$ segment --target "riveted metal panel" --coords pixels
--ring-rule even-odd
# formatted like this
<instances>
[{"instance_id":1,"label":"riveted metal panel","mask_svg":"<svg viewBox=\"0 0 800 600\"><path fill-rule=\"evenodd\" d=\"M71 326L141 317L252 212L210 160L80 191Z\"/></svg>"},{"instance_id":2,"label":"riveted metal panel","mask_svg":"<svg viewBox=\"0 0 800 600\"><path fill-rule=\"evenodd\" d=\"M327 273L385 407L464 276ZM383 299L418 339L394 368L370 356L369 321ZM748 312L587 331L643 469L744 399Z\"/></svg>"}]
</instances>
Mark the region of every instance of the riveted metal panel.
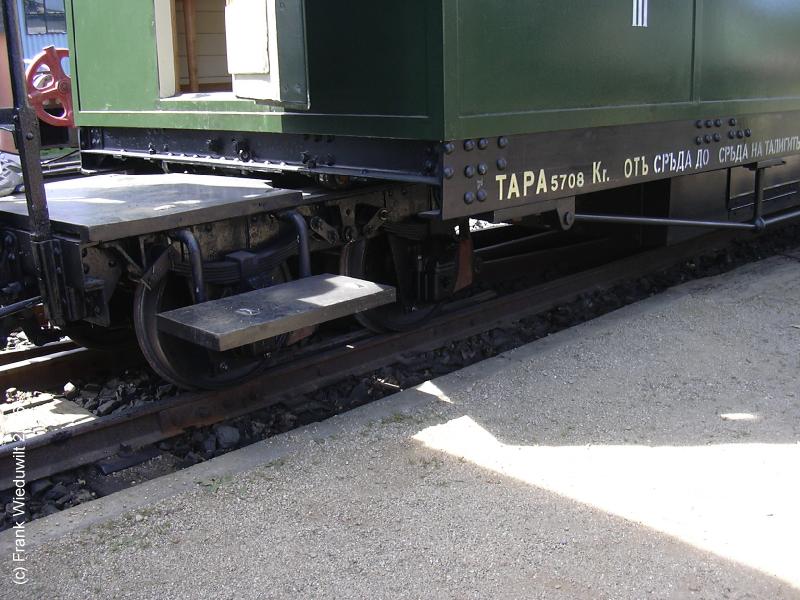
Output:
<instances>
[{"instance_id":1,"label":"riveted metal panel","mask_svg":"<svg viewBox=\"0 0 800 600\"><path fill-rule=\"evenodd\" d=\"M684 121L620 126L485 138L447 145L443 160L445 176L443 195L443 218L454 219L518 207L526 207L530 215L541 211L548 201L651 181L729 168L780 157L800 154L800 112L737 117L723 115L704 121Z\"/></svg>"}]
</instances>

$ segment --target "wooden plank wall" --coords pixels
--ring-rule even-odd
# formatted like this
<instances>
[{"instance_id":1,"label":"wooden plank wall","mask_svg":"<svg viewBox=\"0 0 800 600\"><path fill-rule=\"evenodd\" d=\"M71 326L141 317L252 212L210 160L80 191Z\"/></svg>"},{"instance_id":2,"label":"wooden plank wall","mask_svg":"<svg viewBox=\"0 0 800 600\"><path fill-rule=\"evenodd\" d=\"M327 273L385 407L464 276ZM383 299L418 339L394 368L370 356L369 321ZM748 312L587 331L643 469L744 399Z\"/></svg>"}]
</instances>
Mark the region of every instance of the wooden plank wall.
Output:
<instances>
[{"instance_id":1,"label":"wooden plank wall","mask_svg":"<svg viewBox=\"0 0 800 600\"><path fill-rule=\"evenodd\" d=\"M225 0L195 0L196 10L196 46L198 78L202 90L210 90L231 89L231 77L228 72L225 30ZM182 88L188 87L189 81L186 51L186 42L185 23L182 0L176 0L176 18L178 49L178 59L180 83Z\"/></svg>"}]
</instances>

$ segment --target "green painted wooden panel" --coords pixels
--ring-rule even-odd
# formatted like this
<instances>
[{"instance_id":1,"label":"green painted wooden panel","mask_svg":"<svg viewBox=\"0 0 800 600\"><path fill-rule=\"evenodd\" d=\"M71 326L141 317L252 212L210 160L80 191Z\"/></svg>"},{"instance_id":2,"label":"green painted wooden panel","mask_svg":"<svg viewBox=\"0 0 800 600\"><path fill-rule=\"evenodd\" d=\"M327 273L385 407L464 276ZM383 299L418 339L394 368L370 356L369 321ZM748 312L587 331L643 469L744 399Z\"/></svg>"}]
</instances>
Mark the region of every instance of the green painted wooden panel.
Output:
<instances>
[{"instance_id":1,"label":"green painted wooden panel","mask_svg":"<svg viewBox=\"0 0 800 600\"><path fill-rule=\"evenodd\" d=\"M280 132L420 138L441 137L442 104L441 99L441 8L427 0L406 0L402 3L370 0L349 0L343 3L326 0L306 0L309 83L312 109L304 111L272 107L245 99L207 100L159 99L153 0L70 0L75 19L73 32L78 70L77 86L80 102L78 125L221 129L266 132Z\"/></svg>"},{"instance_id":2,"label":"green painted wooden panel","mask_svg":"<svg viewBox=\"0 0 800 600\"><path fill-rule=\"evenodd\" d=\"M112 2L108 0L72 0L72 22L77 83L79 91L80 111L101 111L146 110L154 107L158 98L158 78L154 23L154 6L152 0L129 0Z\"/></svg>"},{"instance_id":3,"label":"green painted wooden panel","mask_svg":"<svg viewBox=\"0 0 800 600\"><path fill-rule=\"evenodd\" d=\"M681 102L691 100L694 2L689 0L650 1L649 27L632 27L632 0L606 0L599 2L574 0L458 0L458 111L460 115L471 115Z\"/></svg>"},{"instance_id":4,"label":"green painted wooden panel","mask_svg":"<svg viewBox=\"0 0 800 600\"><path fill-rule=\"evenodd\" d=\"M701 61L699 93L703 100L757 99L783 97L800 98L800 2L796 0L705 0L700 21L699 56Z\"/></svg>"}]
</instances>

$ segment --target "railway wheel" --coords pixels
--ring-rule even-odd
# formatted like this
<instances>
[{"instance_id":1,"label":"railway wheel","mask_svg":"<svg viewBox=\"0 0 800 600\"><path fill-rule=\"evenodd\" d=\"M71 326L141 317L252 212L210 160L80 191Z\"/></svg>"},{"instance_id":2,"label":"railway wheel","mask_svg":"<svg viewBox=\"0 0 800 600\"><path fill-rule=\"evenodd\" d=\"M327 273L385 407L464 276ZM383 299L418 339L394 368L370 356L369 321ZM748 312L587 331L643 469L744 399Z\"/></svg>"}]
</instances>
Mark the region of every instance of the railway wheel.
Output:
<instances>
[{"instance_id":1,"label":"railway wheel","mask_svg":"<svg viewBox=\"0 0 800 600\"><path fill-rule=\"evenodd\" d=\"M379 237L359 240L344 247L340 261L340 272L345 275L378 283L395 286L398 292L398 299L396 303L358 313L354 316L360 324L374 332L405 331L420 327L440 310L443 302L439 300L421 299L420 282L423 275L420 271L420 264L427 257L435 256L443 250L450 254L451 240L444 238L421 241L409 240L388 234Z\"/></svg>"},{"instance_id":2,"label":"railway wheel","mask_svg":"<svg viewBox=\"0 0 800 600\"><path fill-rule=\"evenodd\" d=\"M136 335L142 352L150 365L157 374L184 389L224 389L242 382L264 370L271 363L273 354L283 346L285 336L243 348L226 352L215 352L162 332L157 328L157 314L190 305L193 301L189 280L172 272L168 272L152 285L138 285L134 299L134 322ZM238 292L229 287L209 285L208 294L210 300L228 296ZM274 285L288 280L288 269L277 269L270 284Z\"/></svg>"}]
</instances>

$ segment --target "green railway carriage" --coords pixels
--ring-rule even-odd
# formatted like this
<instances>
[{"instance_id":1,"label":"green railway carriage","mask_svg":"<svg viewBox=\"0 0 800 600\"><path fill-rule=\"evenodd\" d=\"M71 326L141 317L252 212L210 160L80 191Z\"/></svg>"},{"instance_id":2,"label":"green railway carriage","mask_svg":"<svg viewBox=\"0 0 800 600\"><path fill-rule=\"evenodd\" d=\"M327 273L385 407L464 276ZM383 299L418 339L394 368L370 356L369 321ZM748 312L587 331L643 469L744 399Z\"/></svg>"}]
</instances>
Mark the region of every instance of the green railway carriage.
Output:
<instances>
[{"instance_id":1,"label":"green railway carriage","mask_svg":"<svg viewBox=\"0 0 800 600\"><path fill-rule=\"evenodd\" d=\"M138 341L156 371L185 387L227 385L262 368L266 357L306 336L320 322L354 311L367 326L383 331L421 324L448 297L469 286L480 264L467 222L471 218L513 225L525 241L542 232L623 236L640 244L671 243L712 227L758 230L799 216L800 136L800 4L791 0L412 0L67 0L73 98L85 171L102 174L86 183L53 185L46 231L66 262L60 276L41 276L42 259L29 252L51 321L79 336L97 326L125 328L131 314ZM25 255L31 210L14 202L0 205L0 223ZM326 284L337 300L298 320L288 316L297 306L275 301L276 295L324 292ZM315 283L309 274L337 271L354 280L384 283L368 293L350 280ZM4 281L23 281L26 271L17 265L0 265ZM4 305L30 294L30 277L3 301ZM271 311L249 309L241 298L278 307ZM251 319L243 324L212 316L232 312Z\"/></svg>"},{"instance_id":2,"label":"green railway carriage","mask_svg":"<svg viewBox=\"0 0 800 600\"><path fill-rule=\"evenodd\" d=\"M308 172L407 180L443 186L442 212L446 219L534 205L562 197L648 180L726 167L799 152L800 66L795 30L800 23L800 5L790 0L612 0L601 2L582 0L431 0L329 2L324 0L250 1L193 0L190 6L198 15L193 69L188 64L183 0L72 0L68 2L79 124L90 132L83 138L86 153L136 157L146 152L162 160L181 162L174 154L193 155L194 162L236 161L242 145L249 170L273 170L273 164ZM262 23L262 35L235 33L243 20ZM189 141L191 130L218 132L220 137ZM465 155L460 149L480 143L479 152ZM452 155L441 154L442 143L454 143ZM263 88L241 87L260 79ZM266 71L259 74L235 74L247 69ZM246 64L260 54L262 65Z\"/></svg>"}]
</instances>

